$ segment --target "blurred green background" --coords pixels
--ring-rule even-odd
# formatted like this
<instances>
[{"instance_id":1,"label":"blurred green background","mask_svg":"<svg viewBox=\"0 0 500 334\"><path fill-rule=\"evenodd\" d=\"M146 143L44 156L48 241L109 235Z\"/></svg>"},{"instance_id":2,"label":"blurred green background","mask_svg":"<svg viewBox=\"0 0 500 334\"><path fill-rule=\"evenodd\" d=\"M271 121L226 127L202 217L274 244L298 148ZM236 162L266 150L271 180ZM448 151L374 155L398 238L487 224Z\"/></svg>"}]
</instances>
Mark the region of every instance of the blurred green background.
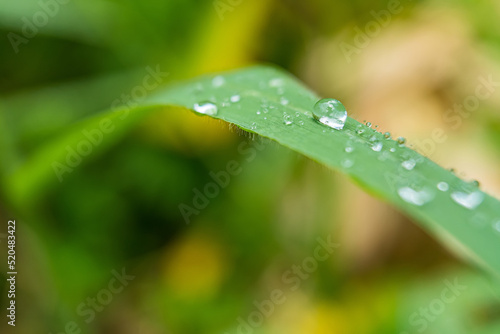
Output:
<instances>
[{"instance_id":1,"label":"blurred green background","mask_svg":"<svg viewBox=\"0 0 500 334\"><path fill-rule=\"evenodd\" d=\"M355 119L369 121L396 136L405 136L413 147L464 178L479 180L484 191L500 197L500 95L496 90L458 123L448 121L455 104L462 104L481 83L479 77L500 81L500 2L482 0L370 1L217 0L121 1L75 0L5 1L0 2L1 68L0 90L1 254L2 267L6 261L7 219L17 219L17 327L8 326L2 314L1 333L299 333L500 333L500 289L491 278L455 255L458 246L444 247L394 209L364 193L346 178L270 142L255 138L222 124L183 112L173 116L159 111L136 125L103 150L89 155L60 181L55 173L38 186L24 190L21 197L8 181L30 163L40 149L81 121L119 105L134 106L155 92L138 93L146 75L159 69L158 87L202 74L238 68L257 63L271 63L288 70L321 95L341 100ZM229 161L237 161L242 171L186 224L178 205L192 205L196 192L213 181L211 174L226 170ZM311 262L320 238L339 244L326 260ZM0 285L2 311L7 305L6 273L2 270ZM443 142L429 141L435 129L442 129L448 138ZM275 291L281 291L280 303L269 304ZM123 270L134 279L117 283ZM457 294L451 303L443 295L443 291ZM458 281L461 289L449 288Z\"/></svg>"}]
</instances>

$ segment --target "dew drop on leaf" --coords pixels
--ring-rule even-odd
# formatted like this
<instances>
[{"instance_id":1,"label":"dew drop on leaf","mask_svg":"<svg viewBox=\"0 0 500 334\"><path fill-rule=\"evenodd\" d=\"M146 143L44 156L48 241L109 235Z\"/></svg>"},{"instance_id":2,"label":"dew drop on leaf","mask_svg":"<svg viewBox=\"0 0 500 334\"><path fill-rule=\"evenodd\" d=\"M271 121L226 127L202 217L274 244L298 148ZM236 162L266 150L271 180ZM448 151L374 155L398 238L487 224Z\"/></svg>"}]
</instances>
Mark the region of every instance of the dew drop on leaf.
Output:
<instances>
[{"instance_id":1,"label":"dew drop on leaf","mask_svg":"<svg viewBox=\"0 0 500 334\"><path fill-rule=\"evenodd\" d=\"M476 191L476 192L469 193L459 192L453 192L451 195L452 200L463 207L472 210L479 206L482 202L484 198L484 194L480 191Z\"/></svg>"},{"instance_id":2,"label":"dew drop on leaf","mask_svg":"<svg viewBox=\"0 0 500 334\"><path fill-rule=\"evenodd\" d=\"M372 144L371 148L373 151L380 152L382 150L383 146L383 144L379 141L377 141Z\"/></svg>"},{"instance_id":3,"label":"dew drop on leaf","mask_svg":"<svg viewBox=\"0 0 500 334\"><path fill-rule=\"evenodd\" d=\"M234 103L239 102L241 98L240 97L239 95L233 95L232 97L231 95L230 101Z\"/></svg>"},{"instance_id":4,"label":"dew drop on leaf","mask_svg":"<svg viewBox=\"0 0 500 334\"><path fill-rule=\"evenodd\" d=\"M416 163L413 159L408 159L410 160L403 161L401 165L403 165L401 166L407 170L411 170L415 167Z\"/></svg>"},{"instance_id":5,"label":"dew drop on leaf","mask_svg":"<svg viewBox=\"0 0 500 334\"><path fill-rule=\"evenodd\" d=\"M347 118L347 113L345 108L341 102L334 99L329 98L318 101L315 105L313 111L313 116L317 121L330 127L334 129L339 130L343 129Z\"/></svg>"},{"instance_id":6,"label":"dew drop on leaf","mask_svg":"<svg viewBox=\"0 0 500 334\"><path fill-rule=\"evenodd\" d=\"M408 203L419 206L421 206L428 202L432 200L433 196L432 193L426 190L422 190L418 191L409 187L403 187L398 189L398 193L401 198Z\"/></svg>"},{"instance_id":7,"label":"dew drop on leaf","mask_svg":"<svg viewBox=\"0 0 500 334\"><path fill-rule=\"evenodd\" d=\"M399 137L398 136L397 141L399 145L404 145L406 143L406 139L403 137Z\"/></svg>"},{"instance_id":8,"label":"dew drop on leaf","mask_svg":"<svg viewBox=\"0 0 500 334\"><path fill-rule=\"evenodd\" d=\"M193 108L195 111L201 114L209 115L213 116L217 114L218 110L217 106L214 103L210 102L199 102L201 103L196 103Z\"/></svg>"},{"instance_id":9,"label":"dew drop on leaf","mask_svg":"<svg viewBox=\"0 0 500 334\"><path fill-rule=\"evenodd\" d=\"M220 87L225 84L225 79L221 76L217 76L212 79L212 83L213 87Z\"/></svg>"},{"instance_id":10,"label":"dew drop on leaf","mask_svg":"<svg viewBox=\"0 0 500 334\"><path fill-rule=\"evenodd\" d=\"M286 125L291 125L293 122L292 117L289 115L285 113L283 116L283 123Z\"/></svg>"},{"instance_id":11,"label":"dew drop on leaf","mask_svg":"<svg viewBox=\"0 0 500 334\"><path fill-rule=\"evenodd\" d=\"M439 182L437 185L437 187L439 190L444 192L448 190L449 189L449 185L445 182Z\"/></svg>"}]
</instances>

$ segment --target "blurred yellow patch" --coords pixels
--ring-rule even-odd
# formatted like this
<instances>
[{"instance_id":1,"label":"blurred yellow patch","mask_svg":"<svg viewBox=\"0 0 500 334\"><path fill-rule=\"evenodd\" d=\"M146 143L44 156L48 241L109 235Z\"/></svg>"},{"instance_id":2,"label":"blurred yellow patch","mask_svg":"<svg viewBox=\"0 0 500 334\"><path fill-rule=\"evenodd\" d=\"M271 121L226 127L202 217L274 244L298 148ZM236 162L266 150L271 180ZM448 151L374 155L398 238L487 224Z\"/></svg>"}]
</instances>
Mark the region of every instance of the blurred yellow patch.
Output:
<instances>
[{"instance_id":1,"label":"blurred yellow patch","mask_svg":"<svg viewBox=\"0 0 500 334\"><path fill-rule=\"evenodd\" d=\"M168 248L165 255L164 277L165 283L172 293L183 299L197 299L214 297L220 287L228 270L228 265L222 245L211 236L194 233L183 237Z\"/></svg>"},{"instance_id":2,"label":"blurred yellow patch","mask_svg":"<svg viewBox=\"0 0 500 334\"><path fill-rule=\"evenodd\" d=\"M160 111L152 113L152 115L146 119L142 126L141 136L154 143L167 146L169 148L189 154L191 153L195 154L216 149L229 145L236 138L235 134L230 131L227 123L212 118L207 116L199 116L180 107L169 107Z\"/></svg>"}]
</instances>

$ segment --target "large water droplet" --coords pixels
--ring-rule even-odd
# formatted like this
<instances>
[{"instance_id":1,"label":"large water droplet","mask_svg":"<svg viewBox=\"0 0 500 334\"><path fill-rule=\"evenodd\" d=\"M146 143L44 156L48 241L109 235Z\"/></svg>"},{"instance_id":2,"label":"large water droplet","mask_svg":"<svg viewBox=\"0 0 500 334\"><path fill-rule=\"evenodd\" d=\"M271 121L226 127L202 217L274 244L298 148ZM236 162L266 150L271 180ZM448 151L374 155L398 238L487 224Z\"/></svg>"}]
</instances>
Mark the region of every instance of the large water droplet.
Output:
<instances>
[{"instance_id":1,"label":"large water droplet","mask_svg":"<svg viewBox=\"0 0 500 334\"><path fill-rule=\"evenodd\" d=\"M323 99L317 102L314 107L313 116L317 121L330 127L334 129L339 130L343 129L345 122L347 118L347 113L345 108L341 102L337 100L328 98L329 99Z\"/></svg>"},{"instance_id":2,"label":"large water droplet","mask_svg":"<svg viewBox=\"0 0 500 334\"><path fill-rule=\"evenodd\" d=\"M193 108L196 112L207 115L209 115L213 116L217 114L218 110L217 106L214 103L210 102L199 102L201 103L196 103Z\"/></svg>"},{"instance_id":3,"label":"large water droplet","mask_svg":"<svg viewBox=\"0 0 500 334\"><path fill-rule=\"evenodd\" d=\"M454 192L451 194L451 198L458 204L468 209L472 210L479 206L482 202L484 198L484 194L480 191L476 191L476 192L469 193L459 192Z\"/></svg>"},{"instance_id":4,"label":"large water droplet","mask_svg":"<svg viewBox=\"0 0 500 334\"><path fill-rule=\"evenodd\" d=\"M448 190L449 188L449 187L448 183L444 182L439 182L437 185L437 187L439 190L444 192Z\"/></svg>"},{"instance_id":5,"label":"large water droplet","mask_svg":"<svg viewBox=\"0 0 500 334\"><path fill-rule=\"evenodd\" d=\"M433 199L433 194L427 190L423 190L417 191L409 187L403 187L399 189L398 188L398 193L401 198L408 203L419 206L421 206Z\"/></svg>"}]
</instances>

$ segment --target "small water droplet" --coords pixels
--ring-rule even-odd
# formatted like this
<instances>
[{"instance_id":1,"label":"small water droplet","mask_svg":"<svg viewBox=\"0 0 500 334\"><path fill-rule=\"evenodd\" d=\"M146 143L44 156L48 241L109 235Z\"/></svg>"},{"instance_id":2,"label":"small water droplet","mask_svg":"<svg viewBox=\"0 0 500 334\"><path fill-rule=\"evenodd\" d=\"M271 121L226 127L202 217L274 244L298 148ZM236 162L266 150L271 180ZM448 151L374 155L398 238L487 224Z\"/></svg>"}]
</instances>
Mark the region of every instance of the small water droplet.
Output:
<instances>
[{"instance_id":1,"label":"small water droplet","mask_svg":"<svg viewBox=\"0 0 500 334\"><path fill-rule=\"evenodd\" d=\"M285 113L283 116L283 123L286 125L291 125L293 122L292 117L289 115Z\"/></svg>"},{"instance_id":2,"label":"small water droplet","mask_svg":"<svg viewBox=\"0 0 500 334\"><path fill-rule=\"evenodd\" d=\"M401 165L403 165L401 166L407 170L411 170L415 167L416 163L417 162L412 159L408 159L410 160L403 161Z\"/></svg>"},{"instance_id":3,"label":"small water droplet","mask_svg":"<svg viewBox=\"0 0 500 334\"><path fill-rule=\"evenodd\" d=\"M304 123L301 119L298 123L300 126L304 125Z\"/></svg>"},{"instance_id":4,"label":"small water droplet","mask_svg":"<svg viewBox=\"0 0 500 334\"><path fill-rule=\"evenodd\" d=\"M196 112L207 115L209 115L213 116L217 114L218 110L217 106L214 103L210 102L199 102L201 103L196 103L193 108Z\"/></svg>"},{"instance_id":5,"label":"small water droplet","mask_svg":"<svg viewBox=\"0 0 500 334\"><path fill-rule=\"evenodd\" d=\"M213 87L219 87L223 85L224 85L225 81L224 77L220 76L217 76L212 79L212 83Z\"/></svg>"},{"instance_id":6,"label":"small water droplet","mask_svg":"<svg viewBox=\"0 0 500 334\"><path fill-rule=\"evenodd\" d=\"M327 98L329 99L323 99L317 102L314 107L313 117L319 122L328 126L334 129L339 130L343 129L347 118L347 113L345 108L340 101L333 99Z\"/></svg>"},{"instance_id":7,"label":"small water droplet","mask_svg":"<svg viewBox=\"0 0 500 334\"><path fill-rule=\"evenodd\" d=\"M232 97L231 95L230 101L234 103L239 102L241 98L240 95L233 95Z\"/></svg>"},{"instance_id":8,"label":"small water droplet","mask_svg":"<svg viewBox=\"0 0 500 334\"><path fill-rule=\"evenodd\" d=\"M398 144L401 146L405 144L406 143L406 139L403 137L398 137L397 140Z\"/></svg>"},{"instance_id":9,"label":"small water droplet","mask_svg":"<svg viewBox=\"0 0 500 334\"><path fill-rule=\"evenodd\" d=\"M295 117L299 117L300 116L300 112L296 112L295 115Z\"/></svg>"},{"instance_id":10,"label":"small water droplet","mask_svg":"<svg viewBox=\"0 0 500 334\"><path fill-rule=\"evenodd\" d=\"M480 185L479 181L475 180L471 181L471 184L476 187L479 187Z\"/></svg>"},{"instance_id":11,"label":"small water droplet","mask_svg":"<svg viewBox=\"0 0 500 334\"><path fill-rule=\"evenodd\" d=\"M284 83L283 79L279 78L274 78L269 81L269 86L272 87L281 87Z\"/></svg>"},{"instance_id":12,"label":"small water droplet","mask_svg":"<svg viewBox=\"0 0 500 334\"><path fill-rule=\"evenodd\" d=\"M342 167L347 168L353 167L354 163L351 159L345 159L341 161L341 163Z\"/></svg>"},{"instance_id":13,"label":"small water droplet","mask_svg":"<svg viewBox=\"0 0 500 334\"><path fill-rule=\"evenodd\" d=\"M377 141L372 144L371 148L373 151L380 152L382 150L383 146L383 144L379 141Z\"/></svg>"},{"instance_id":14,"label":"small water droplet","mask_svg":"<svg viewBox=\"0 0 500 334\"><path fill-rule=\"evenodd\" d=\"M256 114L259 115L261 114L261 111L257 111Z\"/></svg>"},{"instance_id":15,"label":"small water droplet","mask_svg":"<svg viewBox=\"0 0 500 334\"><path fill-rule=\"evenodd\" d=\"M428 202L432 200L433 196L431 192L424 190L416 191L416 190L409 187L403 187L399 189L398 188L398 193L401 198L408 203L419 206L421 206Z\"/></svg>"},{"instance_id":16,"label":"small water droplet","mask_svg":"<svg viewBox=\"0 0 500 334\"><path fill-rule=\"evenodd\" d=\"M361 129L356 131L358 132L356 133L360 134L364 133L364 130Z\"/></svg>"},{"instance_id":17,"label":"small water droplet","mask_svg":"<svg viewBox=\"0 0 500 334\"><path fill-rule=\"evenodd\" d=\"M253 122L251 128L253 130L255 130L257 127L255 122Z\"/></svg>"},{"instance_id":18,"label":"small water droplet","mask_svg":"<svg viewBox=\"0 0 500 334\"><path fill-rule=\"evenodd\" d=\"M396 150L393 146L391 149L390 147L390 152L395 152Z\"/></svg>"},{"instance_id":19,"label":"small water droplet","mask_svg":"<svg viewBox=\"0 0 500 334\"><path fill-rule=\"evenodd\" d=\"M390 132L386 132L385 131L384 136L386 139L390 139L391 137L391 133Z\"/></svg>"},{"instance_id":20,"label":"small water droplet","mask_svg":"<svg viewBox=\"0 0 500 334\"><path fill-rule=\"evenodd\" d=\"M371 128L372 124L371 122L366 122L366 126L370 128Z\"/></svg>"},{"instance_id":21,"label":"small water droplet","mask_svg":"<svg viewBox=\"0 0 500 334\"><path fill-rule=\"evenodd\" d=\"M345 152L349 153L353 152L354 149L352 148L354 147L348 146L345 148Z\"/></svg>"},{"instance_id":22,"label":"small water droplet","mask_svg":"<svg viewBox=\"0 0 500 334\"><path fill-rule=\"evenodd\" d=\"M496 221L495 224L494 222L492 226L495 231L500 233L500 220Z\"/></svg>"},{"instance_id":23,"label":"small water droplet","mask_svg":"<svg viewBox=\"0 0 500 334\"><path fill-rule=\"evenodd\" d=\"M448 191L449 187L448 183L444 182L440 182L437 184L437 188L441 191L446 192L444 191Z\"/></svg>"},{"instance_id":24,"label":"small water droplet","mask_svg":"<svg viewBox=\"0 0 500 334\"><path fill-rule=\"evenodd\" d=\"M264 117L264 120L267 120L267 117Z\"/></svg>"},{"instance_id":25,"label":"small water droplet","mask_svg":"<svg viewBox=\"0 0 500 334\"><path fill-rule=\"evenodd\" d=\"M484 198L484 194L480 191L476 191L476 192L469 193L459 192L454 192L451 194L451 198L458 204L465 208L472 210L479 206L482 202Z\"/></svg>"},{"instance_id":26,"label":"small water droplet","mask_svg":"<svg viewBox=\"0 0 500 334\"><path fill-rule=\"evenodd\" d=\"M289 100L283 97L280 98L280 103L283 105L287 105L289 104Z\"/></svg>"}]
</instances>

